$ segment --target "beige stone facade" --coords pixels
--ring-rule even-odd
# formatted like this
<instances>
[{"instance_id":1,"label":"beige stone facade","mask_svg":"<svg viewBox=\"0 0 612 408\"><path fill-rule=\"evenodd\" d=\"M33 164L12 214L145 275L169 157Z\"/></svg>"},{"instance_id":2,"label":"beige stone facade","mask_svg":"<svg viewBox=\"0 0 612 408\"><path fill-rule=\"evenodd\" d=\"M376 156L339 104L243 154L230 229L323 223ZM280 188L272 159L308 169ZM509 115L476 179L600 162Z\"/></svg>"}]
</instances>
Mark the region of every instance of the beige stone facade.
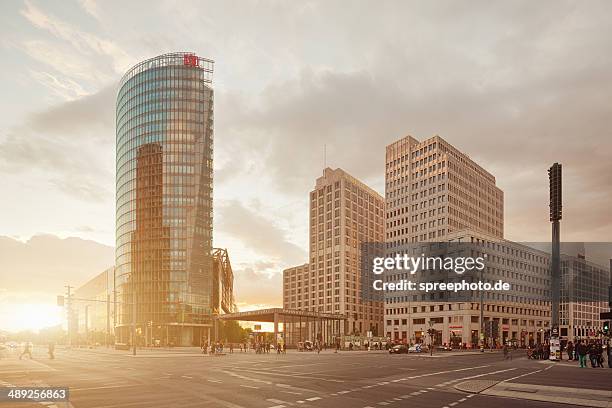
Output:
<instances>
[{"instance_id":1,"label":"beige stone facade","mask_svg":"<svg viewBox=\"0 0 612 408\"><path fill-rule=\"evenodd\" d=\"M503 220L504 214L503 193L495 184L495 177L439 136L435 136L420 142L411 136L407 136L387 146L386 151L386 240L388 247L415 242L443 240L447 234L460 230L469 229L503 239Z\"/></svg>"},{"instance_id":2,"label":"beige stone facade","mask_svg":"<svg viewBox=\"0 0 612 408\"><path fill-rule=\"evenodd\" d=\"M530 297L530 285L537 284L540 291L546 290L549 279L548 258L544 253L504 240L504 213L503 192L496 185L495 177L438 135L422 141L408 136L386 146L386 244L389 251L411 243L467 239L486 242L500 264L495 265L488 263L484 280L512 277L513 292L525 291L524 296L505 299L490 298L486 293L483 303L484 321L497 320L499 325L499 340L513 340L519 345L542 341L544 331L549 325L549 306ZM438 333L436 343L476 345L481 333L480 302L422 302L407 297L387 296L385 302L385 332L392 340L407 342L423 341L431 320ZM499 253L491 248L502 249Z\"/></svg>"},{"instance_id":3,"label":"beige stone facade","mask_svg":"<svg viewBox=\"0 0 612 408\"><path fill-rule=\"evenodd\" d=\"M310 206L309 235L310 239L309 262L283 271L283 304L285 308L344 314L347 318L341 330L342 334L357 334L364 335L371 330L374 335L383 333L383 302L361 301L361 270L360 247L363 242L384 242L384 199L375 191L343 170L326 168L323 176L318 178L314 189L310 194Z\"/></svg>"}]
</instances>

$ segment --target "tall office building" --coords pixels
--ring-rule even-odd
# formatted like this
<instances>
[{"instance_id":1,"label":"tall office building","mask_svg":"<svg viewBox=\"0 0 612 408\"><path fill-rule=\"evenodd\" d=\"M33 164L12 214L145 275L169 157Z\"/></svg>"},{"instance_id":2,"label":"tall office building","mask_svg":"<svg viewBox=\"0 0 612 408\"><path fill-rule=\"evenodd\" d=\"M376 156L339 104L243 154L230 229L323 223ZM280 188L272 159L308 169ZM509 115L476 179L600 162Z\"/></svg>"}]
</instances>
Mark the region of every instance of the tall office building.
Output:
<instances>
[{"instance_id":1,"label":"tall office building","mask_svg":"<svg viewBox=\"0 0 612 408\"><path fill-rule=\"evenodd\" d=\"M215 312L213 302L212 211L213 115L212 60L201 58L191 53L169 53L141 62L129 70L121 80L116 105L116 238L117 342L130 342L132 321L136 323L137 343L146 343L155 339L161 342L185 345L198 344L211 326L211 315Z\"/></svg>"},{"instance_id":2,"label":"tall office building","mask_svg":"<svg viewBox=\"0 0 612 408\"><path fill-rule=\"evenodd\" d=\"M317 178L314 190L310 194L310 258L307 264L286 269L283 274L284 283L283 288L284 308L343 314L348 317L340 331L345 335L353 334L364 335L369 331L374 335L382 335L382 328L383 315L382 302L363 300L361 294L361 246L368 242L382 242L384 238L384 199L375 191L341 169L326 168L322 177Z\"/></svg>"},{"instance_id":3,"label":"tall office building","mask_svg":"<svg viewBox=\"0 0 612 408\"><path fill-rule=\"evenodd\" d=\"M458 230L469 229L503 239L503 193L495 184L495 177L481 167L438 135L420 142L408 135L386 147L386 241L389 248L403 244L443 240L448 234Z\"/></svg>"},{"instance_id":4,"label":"tall office building","mask_svg":"<svg viewBox=\"0 0 612 408\"><path fill-rule=\"evenodd\" d=\"M415 243L445 241L464 231L483 234L494 240L503 241L503 193L496 185L495 177L438 135L420 142L409 135L386 146L385 192L386 202L385 225L386 235L385 239L387 250L392 253ZM452 309L462 307L458 304L443 305L446 315L439 306L415 296L401 296L391 295L385 297L385 333L394 340L408 342L422 341L421 336L427 318L433 318L444 325L436 328L446 343L461 341L468 344L473 342L475 333L478 339L480 325L476 321L476 332L469 329L475 320L469 316L469 326Z\"/></svg>"}]
</instances>

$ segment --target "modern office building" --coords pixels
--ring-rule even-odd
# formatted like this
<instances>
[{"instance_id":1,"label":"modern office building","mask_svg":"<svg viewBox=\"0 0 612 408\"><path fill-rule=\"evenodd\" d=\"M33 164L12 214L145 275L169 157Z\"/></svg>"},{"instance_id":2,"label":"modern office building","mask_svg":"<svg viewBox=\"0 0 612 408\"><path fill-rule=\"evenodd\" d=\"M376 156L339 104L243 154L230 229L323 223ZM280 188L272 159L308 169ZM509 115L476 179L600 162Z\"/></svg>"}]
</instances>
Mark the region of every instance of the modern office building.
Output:
<instances>
[{"instance_id":1,"label":"modern office building","mask_svg":"<svg viewBox=\"0 0 612 408\"><path fill-rule=\"evenodd\" d=\"M126 73L120 83L116 107L116 281L118 311L116 324L117 342L131 342L131 323L134 316L138 343L144 343L153 339L178 345L198 344L211 327L211 317L214 312L213 297L212 214L213 106L213 92L212 85L213 61L188 53L179 52L162 55L137 64Z\"/></svg>"},{"instance_id":2,"label":"modern office building","mask_svg":"<svg viewBox=\"0 0 612 408\"><path fill-rule=\"evenodd\" d=\"M509 342L522 346L544 341L544 336L550 325L550 254L525 245L466 230L446 234L446 243L467 243L471 256L487 256L482 276L474 276L478 280L491 283L500 280L510 283L512 290L505 292L482 292L483 322L496 321L498 329L496 345ZM437 332L434 344L448 344L474 347L478 345L481 332L480 307L480 293L476 291L463 294L464 299L456 299L453 295L443 291L426 293L405 291L389 293L385 298L385 323L386 335L394 342L429 342L427 331L431 326ZM443 277L433 270L423 272L430 281L450 281L446 273ZM412 279L405 271L386 276L387 280Z\"/></svg>"},{"instance_id":3,"label":"modern office building","mask_svg":"<svg viewBox=\"0 0 612 408\"><path fill-rule=\"evenodd\" d=\"M469 229L503 239L504 222L503 192L497 187L495 177L439 136L435 136L420 142L411 136L407 136L391 144L386 147L385 193L386 201L386 240L388 248L409 243L444 240L447 235L458 230Z\"/></svg>"},{"instance_id":4,"label":"modern office building","mask_svg":"<svg viewBox=\"0 0 612 408\"><path fill-rule=\"evenodd\" d=\"M599 333L603 328L603 322L600 318L600 313L609 311L608 300L608 286L611 280L610 275L612 271L585 258L584 253L579 253L574 256L561 253L561 289L559 315L560 319L560 338L575 342L577 339L594 338L599 338Z\"/></svg>"},{"instance_id":5,"label":"modern office building","mask_svg":"<svg viewBox=\"0 0 612 408\"><path fill-rule=\"evenodd\" d=\"M384 199L374 190L341 169L326 168L322 177L317 178L314 190L310 194L310 205L309 234L310 238L309 263L287 269L283 273L283 303L285 308L340 314L347 318L340 329L340 333L344 335L355 334L365 336L369 330L374 335L381 335L383 330L383 310L381 301L368 301L361 298L361 245L367 242L384 242Z\"/></svg>"},{"instance_id":6,"label":"modern office building","mask_svg":"<svg viewBox=\"0 0 612 408\"><path fill-rule=\"evenodd\" d=\"M115 301L114 297L115 289L114 274L115 268L112 267L105 270L75 290L72 296L71 308L73 315L73 342L88 343L112 344L113 342L115 319Z\"/></svg>"}]
</instances>

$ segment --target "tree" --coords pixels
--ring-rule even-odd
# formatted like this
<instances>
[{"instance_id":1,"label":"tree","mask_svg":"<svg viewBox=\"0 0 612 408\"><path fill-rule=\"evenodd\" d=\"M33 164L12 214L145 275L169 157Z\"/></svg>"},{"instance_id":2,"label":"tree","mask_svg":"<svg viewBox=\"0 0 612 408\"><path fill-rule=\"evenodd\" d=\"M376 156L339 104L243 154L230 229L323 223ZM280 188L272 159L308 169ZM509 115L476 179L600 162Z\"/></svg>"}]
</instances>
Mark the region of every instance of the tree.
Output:
<instances>
[{"instance_id":1,"label":"tree","mask_svg":"<svg viewBox=\"0 0 612 408\"><path fill-rule=\"evenodd\" d=\"M245 329L241 327L237 321L233 321L229 320L231 321L220 322L219 332L220 338L233 343L242 342L246 340L249 335L250 329Z\"/></svg>"}]
</instances>

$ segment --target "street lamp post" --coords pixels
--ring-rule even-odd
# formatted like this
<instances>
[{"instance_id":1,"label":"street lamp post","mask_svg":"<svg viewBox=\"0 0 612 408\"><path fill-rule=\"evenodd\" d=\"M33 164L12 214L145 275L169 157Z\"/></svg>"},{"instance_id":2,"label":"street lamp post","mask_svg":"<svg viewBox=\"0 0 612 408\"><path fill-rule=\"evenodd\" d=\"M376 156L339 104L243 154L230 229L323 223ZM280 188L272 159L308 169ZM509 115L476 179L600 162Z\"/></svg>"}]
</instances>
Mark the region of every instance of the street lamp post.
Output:
<instances>
[{"instance_id":1,"label":"street lamp post","mask_svg":"<svg viewBox=\"0 0 612 408\"><path fill-rule=\"evenodd\" d=\"M429 322L430 330L429 328L430 340L430 356L434 355L433 354L433 349L434 343L433 345L433 340L434 328L433 330L434 323L432 319L430 319Z\"/></svg>"},{"instance_id":2,"label":"street lamp post","mask_svg":"<svg viewBox=\"0 0 612 408\"><path fill-rule=\"evenodd\" d=\"M479 303L480 316L479 321L480 319L480 338L481 352L484 352L484 315L483 306L484 308L483 301L483 292L481 288L480 291L480 305ZM480 270L480 281L482 282L483 278L483 269Z\"/></svg>"}]
</instances>

